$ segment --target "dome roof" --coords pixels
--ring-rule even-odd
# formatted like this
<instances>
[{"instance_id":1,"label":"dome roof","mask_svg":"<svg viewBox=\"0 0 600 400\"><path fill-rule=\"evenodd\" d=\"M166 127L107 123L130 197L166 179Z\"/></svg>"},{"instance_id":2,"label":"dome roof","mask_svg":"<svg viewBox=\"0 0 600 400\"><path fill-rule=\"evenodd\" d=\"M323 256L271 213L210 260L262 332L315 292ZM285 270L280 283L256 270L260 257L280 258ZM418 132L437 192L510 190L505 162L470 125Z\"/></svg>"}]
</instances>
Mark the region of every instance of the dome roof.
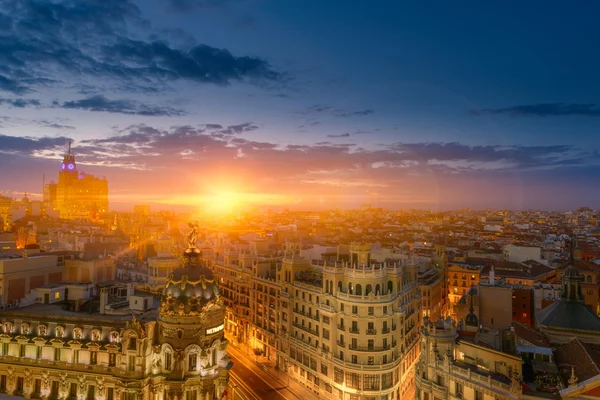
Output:
<instances>
[{"instance_id":1,"label":"dome roof","mask_svg":"<svg viewBox=\"0 0 600 400\"><path fill-rule=\"evenodd\" d=\"M564 270L563 275L564 278L580 278L582 277L579 271L571 265Z\"/></svg>"},{"instance_id":2,"label":"dome roof","mask_svg":"<svg viewBox=\"0 0 600 400\"><path fill-rule=\"evenodd\" d=\"M475 316L474 311L471 307L470 312L465 318L465 325L469 326L478 327L479 325L478 319L476 315Z\"/></svg>"},{"instance_id":3,"label":"dome roof","mask_svg":"<svg viewBox=\"0 0 600 400\"><path fill-rule=\"evenodd\" d=\"M200 312L203 306L220 296L220 290L211 270L206 267L201 265L200 258L201 253L197 248L189 249L184 253L182 266L171 273L166 282L161 301L164 310L187 314L191 312Z\"/></svg>"}]
</instances>

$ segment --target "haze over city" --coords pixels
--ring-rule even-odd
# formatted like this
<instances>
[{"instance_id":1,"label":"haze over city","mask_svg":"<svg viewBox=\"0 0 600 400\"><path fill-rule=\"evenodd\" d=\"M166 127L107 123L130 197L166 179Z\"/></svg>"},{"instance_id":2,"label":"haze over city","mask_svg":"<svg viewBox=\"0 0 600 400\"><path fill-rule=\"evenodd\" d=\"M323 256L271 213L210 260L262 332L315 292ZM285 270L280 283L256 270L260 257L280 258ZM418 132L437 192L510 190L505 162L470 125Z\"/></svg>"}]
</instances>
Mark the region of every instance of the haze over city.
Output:
<instances>
[{"instance_id":1,"label":"haze over city","mask_svg":"<svg viewBox=\"0 0 600 400\"><path fill-rule=\"evenodd\" d=\"M349 2L242 0L144 0L43 1L1 0L0 12L0 187L3 195L42 198L42 175L54 181L70 139L79 169L110 181L110 208L128 210L136 203L228 209L236 205L299 209L350 208L365 204L389 208L453 209L461 207L564 210L597 205L600 189L594 182L600 171L600 109L598 103L600 56L596 50L598 2L583 1L580 8L556 1L453 4L449 3Z\"/></svg>"}]
</instances>

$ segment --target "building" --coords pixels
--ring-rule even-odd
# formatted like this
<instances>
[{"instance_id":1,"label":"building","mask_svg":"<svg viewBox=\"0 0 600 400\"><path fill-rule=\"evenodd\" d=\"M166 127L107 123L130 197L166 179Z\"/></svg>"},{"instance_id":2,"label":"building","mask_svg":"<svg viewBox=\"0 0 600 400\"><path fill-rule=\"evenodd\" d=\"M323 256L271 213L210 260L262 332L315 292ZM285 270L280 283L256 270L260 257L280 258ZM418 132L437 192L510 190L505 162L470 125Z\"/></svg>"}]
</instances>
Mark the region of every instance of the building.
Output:
<instances>
[{"instance_id":1,"label":"building","mask_svg":"<svg viewBox=\"0 0 600 400\"><path fill-rule=\"evenodd\" d=\"M541 253L541 248L538 246L534 246L519 244L508 244L503 247L503 260L509 262L514 262L519 263L524 262L529 260L533 260L539 262L542 260Z\"/></svg>"},{"instance_id":2,"label":"building","mask_svg":"<svg viewBox=\"0 0 600 400\"><path fill-rule=\"evenodd\" d=\"M416 367L415 382L416 400L450 399L479 400L518 399L522 397L520 381L522 374L522 361L520 357L498 350L485 341L471 335L459 336L459 329L450 317L433 321L426 318L421 329L421 355ZM474 316L466 319L465 324L477 333L477 318Z\"/></svg>"},{"instance_id":3,"label":"building","mask_svg":"<svg viewBox=\"0 0 600 400\"><path fill-rule=\"evenodd\" d=\"M565 400L600 398L600 345L582 342L579 338L573 337L567 342L558 347L555 352L556 361L564 382L567 384L560 392L561 398Z\"/></svg>"},{"instance_id":4,"label":"building","mask_svg":"<svg viewBox=\"0 0 600 400\"><path fill-rule=\"evenodd\" d=\"M71 151L71 142L69 142L68 152L65 155L59 171L58 183L51 183L47 185L44 191L46 201L52 205L54 209L58 211L61 219L89 219L94 220L98 218L100 213L108 212L108 183L105 178L101 179L78 171L74 155Z\"/></svg>"},{"instance_id":5,"label":"building","mask_svg":"<svg viewBox=\"0 0 600 400\"><path fill-rule=\"evenodd\" d=\"M62 398L109 400L169 400L174 399L197 400L220 399L225 396L231 364L227 352L228 341L224 337L225 307L220 296L219 287L210 270L201 266L200 250L191 243L184 254L182 264L168 278L160 300L154 305L147 297L133 295L130 287L125 289L126 302L115 300L110 292L123 289L110 284L100 285L100 312L67 310L61 302L37 303L22 308L0 311L0 391L28 398Z\"/></svg>"},{"instance_id":6,"label":"building","mask_svg":"<svg viewBox=\"0 0 600 400\"><path fill-rule=\"evenodd\" d=\"M399 399L410 394L412 387L414 366L419 354L418 329L421 319L421 298L417 283L417 268L405 261L374 262L370 258L370 246L357 244L351 245L349 261L311 261L300 256L298 248L288 244L285 255L277 257L266 254L260 255L249 252L215 251L214 271L220 282L227 307L226 330L236 341L250 346L255 353L268 358L281 370L310 389L320 397L327 399Z\"/></svg>"},{"instance_id":7,"label":"building","mask_svg":"<svg viewBox=\"0 0 600 400\"><path fill-rule=\"evenodd\" d=\"M585 304L585 298L582 291L581 285L585 278L571 265L563 271L562 278L562 297L542 310L536 313L536 328L546 334L551 343L556 343L560 344L569 341L571 337L576 336L582 340L589 343L600 343L600 317Z\"/></svg>"},{"instance_id":8,"label":"building","mask_svg":"<svg viewBox=\"0 0 600 400\"><path fill-rule=\"evenodd\" d=\"M474 266L466 264L458 264L454 263L449 265L447 274L448 278L448 299L451 313L455 313L452 309L458 302L462 296L466 294L469 289L473 286L477 286L479 283L483 266Z\"/></svg>"}]
</instances>

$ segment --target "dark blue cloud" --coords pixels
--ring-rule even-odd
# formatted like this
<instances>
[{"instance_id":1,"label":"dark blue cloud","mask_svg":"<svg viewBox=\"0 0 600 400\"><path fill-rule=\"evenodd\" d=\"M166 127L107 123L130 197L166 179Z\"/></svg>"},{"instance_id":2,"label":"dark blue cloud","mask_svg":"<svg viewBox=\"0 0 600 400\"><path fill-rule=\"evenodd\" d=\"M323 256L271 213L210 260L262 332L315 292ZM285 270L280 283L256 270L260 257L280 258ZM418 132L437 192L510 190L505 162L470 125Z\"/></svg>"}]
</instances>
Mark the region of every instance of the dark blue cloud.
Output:
<instances>
[{"instance_id":1,"label":"dark blue cloud","mask_svg":"<svg viewBox=\"0 0 600 400\"><path fill-rule=\"evenodd\" d=\"M188 12L200 9L221 8L229 6L232 3L240 2L244 0L166 0L167 8L172 11L183 12Z\"/></svg>"},{"instance_id":2,"label":"dark blue cloud","mask_svg":"<svg viewBox=\"0 0 600 400\"><path fill-rule=\"evenodd\" d=\"M350 133L345 133L341 134L328 134L327 137L330 138L338 138L349 137L351 136Z\"/></svg>"},{"instance_id":3,"label":"dark blue cloud","mask_svg":"<svg viewBox=\"0 0 600 400\"><path fill-rule=\"evenodd\" d=\"M157 106L145 104L130 100L111 100L101 95L98 95L79 100L67 101L62 103L54 102L54 106L70 109L78 109L96 112L104 112L146 116L179 116L187 114L183 110L167 107Z\"/></svg>"},{"instance_id":4,"label":"dark blue cloud","mask_svg":"<svg viewBox=\"0 0 600 400\"><path fill-rule=\"evenodd\" d=\"M304 115L315 114L329 114L338 117L356 117L367 116L374 113L374 110L369 108L365 109L355 110L346 110L326 105L321 105L313 105L302 111L300 113Z\"/></svg>"},{"instance_id":5,"label":"dark blue cloud","mask_svg":"<svg viewBox=\"0 0 600 400\"><path fill-rule=\"evenodd\" d=\"M121 90L156 91L159 86L178 80L223 85L227 85L235 81L247 81L260 84L267 82L280 82L282 74L274 70L268 62L258 57L246 56L235 56L228 51L203 44L195 44L180 48L169 43L165 37L152 31L150 24L142 18L139 9L129 0L48 1L36 0L3 0L0 12L0 90L16 94L37 90L41 87L56 84L68 76L70 86L83 85L99 86L97 79L102 79L102 85Z\"/></svg>"},{"instance_id":6,"label":"dark blue cloud","mask_svg":"<svg viewBox=\"0 0 600 400\"><path fill-rule=\"evenodd\" d=\"M12 99L0 98L0 105L6 105L14 107L21 108L32 106L40 106L41 104L39 100L33 99L22 99L24 98Z\"/></svg>"},{"instance_id":7,"label":"dark blue cloud","mask_svg":"<svg viewBox=\"0 0 600 400\"><path fill-rule=\"evenodd\" d=\"M488 114L505 114L513 116L537 116L541 117L552 116L577 116L600 117L600 109L594 104L562 103L539 103L541 104L523 105L519 105L505 108L489 109L476 109L470 110L470 114L477 116Z\"/></svg>"},{"instance_id":8,"label":"dark blue cloud","mask_svg":"<svg viewBox=\"0 0 600 400\"><path fill-rule=\"evenodd\" d=\"M40 138L28 137L19 137L3 135L0 135L0 150L9 153L21 153L29 154L35 151L42 150L50 150L65 146L71 138L60 136L62 137L49 137L45 136Z\"/></svg>"},{"instance_id":9,"label":"dark blue cloud","mask_svg":"<svg viewBox=\"0 0 600 400\"><path fill-rule=\"evenodd\" d=\"M254 57L235 57L229 51L204 45L198 45L186 51L175 49L162 42L147 42L122 38L117 43L104 49L106 58L114 57L120 64L118 68L122 69L127 65L135 64L135 68L129 68L129 72L135 71L146 76L171 80L190 80L203 83L226 85L235 80L242 80L246 78L262 79L275 81L280 78L280 74L274 71L265 60Z\"/></svg>"}]
</instances>

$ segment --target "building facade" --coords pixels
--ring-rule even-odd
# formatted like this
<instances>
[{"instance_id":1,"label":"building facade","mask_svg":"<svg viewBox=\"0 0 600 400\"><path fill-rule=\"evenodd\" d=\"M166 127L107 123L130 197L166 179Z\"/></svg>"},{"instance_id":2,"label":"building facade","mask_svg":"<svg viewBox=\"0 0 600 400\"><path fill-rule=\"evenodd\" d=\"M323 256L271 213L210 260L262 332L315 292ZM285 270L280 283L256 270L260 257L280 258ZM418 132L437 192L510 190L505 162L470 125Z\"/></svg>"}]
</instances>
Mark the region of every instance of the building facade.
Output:
<instances>
[{"instance_id":1,"label":"building facade","mask_svg":"<svg viewBox=\"0 0 600 400\"><path fill-rule=\"evenodd\" d=\"M398 399L409 393L413 386L414 364L419 356L418 329L421 319L421 296L417 284L417 268L402 262L373 262L370 258L370 245L351 245L349 262L312 262L299 256L297 248L289 248L283 257L275 257L228 253L214 262L214 271L220 282L227 307L226 331L237 341L251 346L256 354L272 360L276 366L323 398L352 400L375 399Z\"/></svg>"},{"instance_id":2,"label":"building facade","mask_svg":"<svg viewBox=\"0 0 600 400\"><path fill-rule=\"evenodd\" d=\"M71 153L71 143L69 143L68 151L65 155L59 171L58 183L50 183L44 188L45 200L52 205L54 209L58 211L61 219L97 219L100 213L108 212L108 183L106 179L102 179L78 171L74 154Z\"/></svg>"},{"instance_id":3,"label":"building facade","mask_svg":"<svg viewBox=\"0 0 600 400\"><path fill-rule=\"evenodd\" d=\"M218 285L210 270L201 266L199 250L190 244L184 255L182 263L167 279L160 301L133 308L118 308L102 307L102 314L83 313L67 310L60 304L35 304L22 308L0 311L0 392L37 399L151 400L198 400L221 399L225 394L231 365L227 352L227 340L224 336L225 307L221 298ZM107 288L101 287L100 300L108 298ZM143 312L143 321L132 315L137 309ZM141 297L127 294L133 300Z\"/></svg>"},{"instance_id":4,"label":"building facade","mask_svg":"<svg viewBox=\"0 0 600 400\"><path fill-rule=\"evenodd\" d=\"M431 321L427 317L421 329L421 347L420 358L416 368L415 387L417 400L452 399L477 400L518 399L522 397L520 378L522 371L522 361L520 357L515 356L459 339L459 333L455 322L450 318Z\"/></svg>"}]
</instances>

